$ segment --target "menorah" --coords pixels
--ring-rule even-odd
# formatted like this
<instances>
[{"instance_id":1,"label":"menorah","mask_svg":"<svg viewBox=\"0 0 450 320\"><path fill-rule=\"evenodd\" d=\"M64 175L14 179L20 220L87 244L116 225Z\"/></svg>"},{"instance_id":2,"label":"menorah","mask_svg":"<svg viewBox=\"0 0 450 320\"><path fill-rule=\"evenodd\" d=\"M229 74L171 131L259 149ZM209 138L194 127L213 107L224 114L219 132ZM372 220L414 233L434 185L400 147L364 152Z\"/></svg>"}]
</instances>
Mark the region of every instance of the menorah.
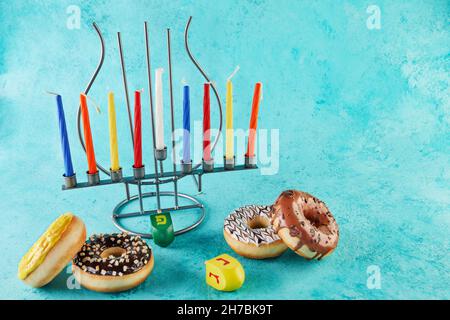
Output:
<instances>
[{"instance_id":1,"label":"menorah","mask_svg":"<svg viewBox=\"0 0 450 320\"><path fill-rule=\"evenodd\" d=\"M175 212L194 209L200 212L197 220L188 226L174 231L174 235L179 235L194 229L201 224L205 217L205 206L195 197L178 191L178 182L188 176L192 177L198 191L202 192L202 181L203 175L224 172L240 171L257 168L255 156L248 154L244 155L245 161L243 165L235 165L235 156L231 159L224 157L224 164L220 166L214 166L214 159L203 159L201 163L181 162L178 169L175 159L177 154L175 136L174 106L172 72L171 45L171 35L169 27L167 31L167 54L169 81L171 132L171 145L173 160L172 171L164 171L163 163L167 158L167 147L158 149L156 145L155 130L155 119L152 90L151 63L151 55L148 31L148 23L144 21L144 30L146 53L149 99L153 148L154 173L145 173L144 166L137 168L133 167L133 176L123 176L121 168L114 170L108 170L99 163L95 162L98 169L95 173L87 173L87 182L77 182L75 174L68 176L64 175L65 182L61 189L66 190L71 190L83 188L98 187L113 184L124 184L125 188L126 198L118 203L112 211L112 219L115 226L122 231L148 238L153 238L152 233L137 232L123 226L120 220L151 215L163 212ZM192 54L189 46L188 35L192 17L190 17L187 22L184 33L184 42L187 55L205 80L211 87L217 102L219 113L218 133L211 145L211 153L215 148L222 132L222 105L216 85L210 79L207 74ZM130 130L133 144L134 142L134 133L123 50L120 31L117 37L121 68ZM94 21L93 26L100 41L100 59L96 68L83 93L88 94L103 65L105 54L105 46L103 36L98 26ZM86 151L86 144L82 134L81 125L81 105L77 114L77 127L79 140L85 153ZM156 208L144 208L143 198L156 197ZM161 207L161 197L173 197L174 202L172 207ZM136 200L139 204L139 211L126 212L122 209ZM173 191L161 191L160 186L166 184L173 184ZM155 191L143 193L143 186L153 186ZM133 184L137 189L137 194L131 195L130 188ZM189 204L179 205L180 198L185 199ZM99 170L106 176L101 180Z\"/></svg>"}]
</instances>

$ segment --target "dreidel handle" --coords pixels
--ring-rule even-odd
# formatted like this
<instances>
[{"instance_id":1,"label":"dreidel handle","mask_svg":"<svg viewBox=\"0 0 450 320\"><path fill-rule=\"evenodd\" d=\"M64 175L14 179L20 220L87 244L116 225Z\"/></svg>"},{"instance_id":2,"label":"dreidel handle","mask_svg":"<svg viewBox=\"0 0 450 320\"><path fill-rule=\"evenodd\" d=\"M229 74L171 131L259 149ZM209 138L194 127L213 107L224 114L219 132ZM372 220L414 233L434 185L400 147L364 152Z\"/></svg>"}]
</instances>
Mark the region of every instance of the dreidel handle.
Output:
<instances>
[{"instance_id":1,"label":"dreidel handle","mask_svg":"<svg viewBox=\"0 0 450 320\"><path fill-rule=\"evenodd\" d=\"M166 247L172 243L175 237L173 225L171 217L170 212L163 212L154 214L150 215L151 225L151 230L153 238L155 244L162 247Z\"/></svg>"}]
</instances>

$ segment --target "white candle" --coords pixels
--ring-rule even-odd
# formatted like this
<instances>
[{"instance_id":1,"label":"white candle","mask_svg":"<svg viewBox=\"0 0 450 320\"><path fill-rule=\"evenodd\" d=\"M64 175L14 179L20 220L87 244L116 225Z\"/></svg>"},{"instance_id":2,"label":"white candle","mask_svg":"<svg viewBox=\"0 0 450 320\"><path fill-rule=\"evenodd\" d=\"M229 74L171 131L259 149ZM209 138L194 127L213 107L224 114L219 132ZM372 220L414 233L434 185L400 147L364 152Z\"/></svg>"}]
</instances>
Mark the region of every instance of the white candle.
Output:
<instances>
[{"instance_id":1,"label":"white candle","mask_svg":"<svg viewBox=\"0 0 450 320\"><path fill-rule=\"evenodd\" d=\"M156 149L160 150L165 148L164 140L164 135L163 112L163 96L162 79L162 75L164 71L162 67L155 70L155 102L156 106L155 111L155 127Z\"/></svg>"}]
</instances>

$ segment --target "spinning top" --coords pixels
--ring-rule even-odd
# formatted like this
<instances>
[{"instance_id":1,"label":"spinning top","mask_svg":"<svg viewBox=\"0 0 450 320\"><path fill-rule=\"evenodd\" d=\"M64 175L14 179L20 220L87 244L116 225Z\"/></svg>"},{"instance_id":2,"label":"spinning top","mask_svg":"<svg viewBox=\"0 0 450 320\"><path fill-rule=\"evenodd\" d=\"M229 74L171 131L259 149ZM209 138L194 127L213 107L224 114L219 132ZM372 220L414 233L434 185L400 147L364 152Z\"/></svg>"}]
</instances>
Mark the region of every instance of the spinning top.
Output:
<instances>
[{"instance_id":1,"label":"spinning top","mask_svg":"<svg viewBox=\"0 0 450 320\"><path fill-rule=\"evenodd\" d=\"M208 285L220 291L234 291L240 288L243 284L245 280L245 272L242 266L237 259L234 258L227 254L222 254L218 256L205 262L206 268L206 276L205 280Z\"/></svg>"},{"instance_id":2,"label":"spinning top","mask_svg":"<svg viewBox=\"0 0 450 320\"><path fill-rule=\"evenodd\" d=\"M170 212L165 212L154 214L150 216L151 222L151 230L153 238L155 244L159 246L164 247L168 246L174 239L174 230L171 218Z\"/></svg>"}]
</instances>

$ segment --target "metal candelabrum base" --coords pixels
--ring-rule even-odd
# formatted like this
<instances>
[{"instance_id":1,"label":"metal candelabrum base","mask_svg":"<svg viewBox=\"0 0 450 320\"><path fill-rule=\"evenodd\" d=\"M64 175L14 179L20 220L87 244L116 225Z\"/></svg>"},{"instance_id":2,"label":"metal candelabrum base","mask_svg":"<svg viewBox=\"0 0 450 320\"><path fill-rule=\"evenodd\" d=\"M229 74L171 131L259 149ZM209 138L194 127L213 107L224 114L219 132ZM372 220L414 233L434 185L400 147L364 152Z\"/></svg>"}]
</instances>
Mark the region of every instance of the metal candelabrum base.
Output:
<instances>
[{"instance_id":1,"label":"metal candelabrum base","mask_svg":"<svg viewBox=\"0 0 450 320\"><path fill-rule=\"evenodd\" d=\"M136 211L134 212L121 212L128 205L136 201L142 201L142 198L154 197L158 196L156 192L148 192L129 197L118 203L113 210L112 219L115 226L120 230L124 232L127 232L133 235L138 235L144 238L152 239L153 237L151 233L145 233L132 230L123 226L119 221L123 219L129 219L135 217L149 216L158 212L158 209ZM191 202L191 204L174 207L162 208L161 212L169 211L171 213L177 213L180 211L194 209L198 209L200 213L199 218L192 224L182 229L176 230L174 231L175 236L189 232L199 226L204 220L206 213L203 204L198 200L190 195L168 191L163 191L159 192L159 196L173 197L177 196ZM148 225L150 225L149 221Z\"/></svg>"}]
</instances>

